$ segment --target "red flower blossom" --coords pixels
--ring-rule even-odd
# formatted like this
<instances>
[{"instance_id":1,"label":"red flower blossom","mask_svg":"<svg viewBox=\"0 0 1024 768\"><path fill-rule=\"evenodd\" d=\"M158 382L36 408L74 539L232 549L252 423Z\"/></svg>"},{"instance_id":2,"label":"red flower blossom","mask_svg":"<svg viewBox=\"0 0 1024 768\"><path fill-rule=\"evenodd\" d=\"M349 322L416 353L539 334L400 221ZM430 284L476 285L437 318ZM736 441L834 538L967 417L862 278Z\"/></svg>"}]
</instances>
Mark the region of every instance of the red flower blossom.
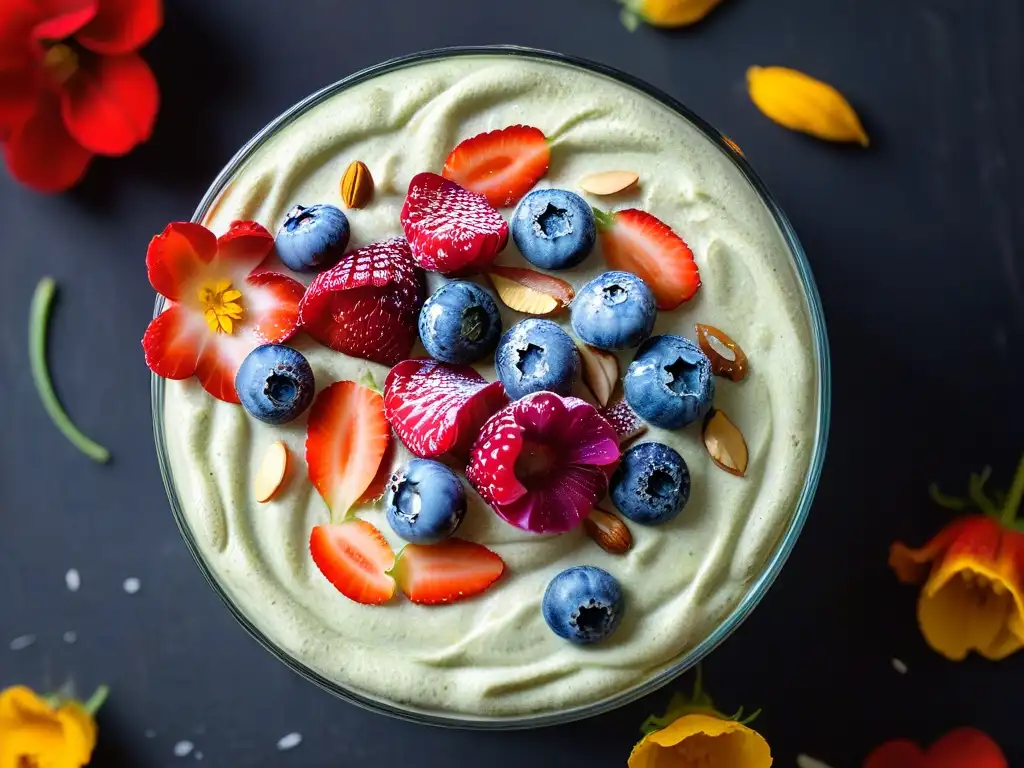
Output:
<instances>
[{"instance_id":1,"label":"red flower blossom","mask_svg":"<svg viewBox=\"0 0 1024 768\"><path fill-rule=\"evenodd\" d=\"M1008 768L1008 762L1000 747L986 734L976 729L964 727L952 730L925 750L912 741L905 739L896 739L886 742L875 749L864 762L864 768Z\"/></svg>"},{"instance_id":2,"label":"red flower blossom","mask_svg":"<svg viewBox=\"0 0 1024 768\"><path fill-rule=\"evenodd\" d=\"M121 156L150 137L160 101L156 79L146 63L135 51L151 39L163 22L162 0L0 0L0 138L9 170L18 181L47 193L71 188L83 176L94 154Z\"/></svg>"},{"instance_id":3,"label":"red flower blossom","mask_svg":"<svg viewBox=\"0 0 1024 768\"><path fill-rule=\"evenodd\" d=\"M273 237L260 223L236 221L220 239L202 225L184 222L173 223L151 241L146 258L151 285L170 302L168 308L150 322L142 341L148 367L157 374L167 379L184 379L196 375L204 389L219 400L239 403L233 381L240 365L251 350L263 343L280 343L291 337L298 330L298 306L305 289L298 281L280 273L256 270L273 248Z\"/></svg>"}]
</instances>

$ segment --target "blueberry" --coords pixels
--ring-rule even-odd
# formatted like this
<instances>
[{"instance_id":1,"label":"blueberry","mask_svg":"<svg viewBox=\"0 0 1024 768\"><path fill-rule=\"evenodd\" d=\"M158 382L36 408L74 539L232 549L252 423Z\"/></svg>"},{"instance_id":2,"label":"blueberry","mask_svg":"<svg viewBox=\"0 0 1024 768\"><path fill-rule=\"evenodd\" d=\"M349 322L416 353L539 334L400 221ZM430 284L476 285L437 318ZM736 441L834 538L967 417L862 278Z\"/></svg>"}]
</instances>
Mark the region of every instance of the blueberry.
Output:
<instances>
[{"instance_id":1,"label":"blueberry","mask_svg":"<svg viewBox=\"0 0 1024 768\"><path fill-rule=\"evenodd\" d=\"M350 238L350 226L347 218L341 210L334 206L326 204L317 204L309 207L295 206L288 214L275 239L275 247L282 262L290 269L300 272L313 272L328 268L336 264L344 253Z\"/></svg>"},{"instance_id":2,"label":"blueberry","mask_svg":"<svg viewBox=\"0 0 1024 768\"><path fill-rule=\"evenodd\" d=\"M700 419L710 409L715 389L710 361L697 344L683 337L670 334L652 337L640 347L627 371L623 381L625 398L637 414L652 425L669 429L683 427Z\"/></svg>"},{"instance_id":3,"label":"blueberry","mask_svg":"<svg viewBox=\"0 0 1024 768\"><path fill-rule=\"evenodd\" d=\"M502 323L498 307L487 291L474 283L466 281L452 281L445 284L430 296L424 304L419 315L419 333L426 351L436 360L447 363L468 365L493 352L501 335Z\"/></svg>"},{"instance_id":4,"label":"blueberry","mask_svg":"<svg viewBox=\"0 0 1024 768\"><path fill-rule=\"evenodd\" d=\"M498 346L495 363L497 374L510 398L515 400L533 392L546 390L565 396L569 395L580 366L579 352L573 340L555 322L534 318L527 318L519 322L503 334Z\"/></svg>"},{"instance_id":5,"label":"blueberry","mask_svg":"<svg viewBox=\"0 0 1024 768\"><path fill-rule=\"evenodd\" d=\"M623 597L620 585L612 575L602 569L591 566L576 566L563 571L554 577L545 591L542 602L542 612L545 620L552 631L560 637L576 644L587 644L599 641L611 635L619 625L623 612Z\"/></svg>"},{"instance_id":6,"label":"blueberry","mask_svg":"<svg viewBox=\"0 0 1024 768\"><path fill-rule=\"evenodd\" d=\"M520 202L513 215L511 223L511 233L516 245L527 260L540 268L552 270L566 269L577 265L587 257L593 248L596 237L595 218L592 210L583 198L569 191L556 189L539 189L531 192Z\"/></svg>"},{"instance_id":7,"label":"blueberry","mask_svg":"<svg viewBox=\"0 0 1024 768\"><path fill-rule=\"evenodd\" d=\"M314 396L315 384L312 369L304 356L293 348L279 344L264 344L253 349L244 360L235 376L235 389L245 410L256 419L270 424L279 425L292 421L308 408Z\"/></svg>"},{"instance_id":8,"label":"blueberry","mask_svg":"<svg viewBox=\"0 0 1024 768\"><path fill-rule=\"evenodd\" d=\"M603 274L587 283L578 293L571 306L571 324L578 337L588 344L605 349L624 349L638 346L649 337L653 329L657 310L655 297L643 280L629 272L611 271Z\"/></svg>"},{"instance_id":9,"label":"blueberry","mask_svg":"<svg viewBox=\"0 0 1024 768\"><path fill-rule=\"evenodd\" d=\"M385 497L387 520L394 531L406 541L421 544L434 544L450 536L458 527L466 513L467 503L464 487L458 476L448 467L440 462L424 459L412 459L404 469L391 475Z\"/></svg>"},{"instance_id":10,"label":"blueberry","mask_svg":"<svg viewBox=\"0 0 1024 768\"><path fill-rule=\"evenodd\" d=\"M675 518L683 509L689 497L690 485L690 475L684 460L674 449L660 443L649 442L636 445L626 451L610 482L612 500L620 512L632 521L646 525L659 525Z\"/></svg>"}]
</instances>

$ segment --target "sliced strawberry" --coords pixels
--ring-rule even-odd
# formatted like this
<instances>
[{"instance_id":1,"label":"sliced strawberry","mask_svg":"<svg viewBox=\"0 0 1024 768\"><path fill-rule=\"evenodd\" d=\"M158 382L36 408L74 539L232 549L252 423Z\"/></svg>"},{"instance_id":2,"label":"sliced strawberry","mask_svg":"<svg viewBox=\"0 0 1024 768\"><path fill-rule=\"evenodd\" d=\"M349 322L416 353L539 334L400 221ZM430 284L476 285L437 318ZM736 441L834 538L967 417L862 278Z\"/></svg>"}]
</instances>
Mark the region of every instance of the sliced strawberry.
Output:
<instances>
[{"instance_id":1,"label":"sliced strawberry","mask_svg":"<svg viewBox=\"0 0 1024 768\"><path fill-rule=\"evenodd\" d=\"M315 564L328 581L345 596L361 604L378 605L389 600L395 593L395 581L388 573L395 563L394 553L384 537L378 529L364 520L357 519L342 524L317 526L312 530L309 543L310 553Z\"/></svg>"},{"instance_id":2,"label":"sliced strawberry","mask_svg":"<svg viewBox=\"0 0 1024 768\"><path fill-rule=\"evenodd\" d=\"M300 321L304 329L316 340L336 351L391 366L408 355L417 337L418 312L426 297L425 275L412 259L408 242L403 237L370 244L346 256L335 267L318 275L308 287L299 307Z\"/></svg>"},{"instance_id":3,"label":"sliced strawberry","mask_svg":"<svg viewBox=\"0 0 1024 768\"><path fill-rule=\"evenodd\" d=\"M422 173L412 178L401 214L401 222L415 260L425 269L446 275L467 274L485 269L506 246L509 233L508 225L494 207L483 197L467 190L455 183L433 173Z\"/></svg>"},{"instance_id":4,"label":"sliced strawberry","mask_svg":"<svg viewBox=\"0 0 1024 768\"><path fill-rule=\"evenodd\" d=\"M373 479L358 501L359 504L375 502L382 498L386 491L392 472L397 443L395 440L390 439L377 472Z\"/></svg>"},{"instance_id":5,"label":"sliced strawberry","mask_svg":"<svg viewBox=\"0 0 1024 768\"><path fill-rule=\"evenodd\" d=\"M252 325L252 330L261 343L281 343L292 337L299 327L299 306L306 288L300 283L289 276L273 272L264 272L249 276L246 281L246 289L243 294L246 300L246 310Z\"/></svg>"},{"instance_id":6,"label":"sliced strawberry","mask_svg":"<svg viewBox=\"0 0 1024 768\"><path fill-rule=\"evenodd\" d=\"M485 196L494 207L508 207L516 204L547 172L550 162L550 148L545 136L538 128L522 125L514 125L503 129L480 134L465 140L453 149L446 160L442 175L471 191Z\"/></svg>"},{"instance_id":7,"label":"sliced strawberry","mask_svg":"<svg viewBox=\"0 0 1024 768\"><path fill-rule=\"evenodd\" d=\"M330 385L318 394L309 414L306 444L306 457L310 479L327 504L334 520L344 520L352 507L368 488L376 475L386 451L391 433L384 415L382 395L352 381L341 381Z\"/></svg>"},{"instance_id":8,"label":"sliced strawberry","mask_svg":"<svg viewBox=\"0 0 1024 768\"><path fill-rule=\"evenodd\" d=\"M401 590L412 602L422 604L435 604L452 602L472 597L485 591L503 575L505 567L503 560L495 553L480 544L456 538L452 538L434 545L409 544L401 550L391 572Z\"/></svg>"},{"instance_id":9,"label":"sliced strawberry","mask_svg":"<svg viewBox=\"0 0 1024 768\"><path fill-rule=\"evenodd\" d=\"M204 323L195 319L186 308L176 304L173 304L149 324L142 340L146 363L152 371L163 378L179 380L189 378L194 374L207 330Z\"/></svg>"},{"instance_id":10,"label":"sliced strawberry","mask_svg":"<svg viewBox=\"0 0 1024 768\"><path fill-rule=\"evenodd\" d=\"M418 457L433 458L450 451L458 455L465 456L483 424L506 403L507 398L500 382L489 383L471 367L440 363L430 359L405 360L394 367L387 376L384 389L384 405L386 417L403 443Z\"/></svg>"},{"instance_id":11,"label":"sliced strawberry","mask_svg":"<svg viewBox=\"0 0 1024 768\"><path fill-rule=\"evenodd\" d=\"M636 209L627 209L609 214L595 211L605 260L609 268L630 272L642 278L654 293L659 310L671 310L693 297L700 286L699 272L690 247L664 223L649 213Z\"/></svg>"}]
</instances>

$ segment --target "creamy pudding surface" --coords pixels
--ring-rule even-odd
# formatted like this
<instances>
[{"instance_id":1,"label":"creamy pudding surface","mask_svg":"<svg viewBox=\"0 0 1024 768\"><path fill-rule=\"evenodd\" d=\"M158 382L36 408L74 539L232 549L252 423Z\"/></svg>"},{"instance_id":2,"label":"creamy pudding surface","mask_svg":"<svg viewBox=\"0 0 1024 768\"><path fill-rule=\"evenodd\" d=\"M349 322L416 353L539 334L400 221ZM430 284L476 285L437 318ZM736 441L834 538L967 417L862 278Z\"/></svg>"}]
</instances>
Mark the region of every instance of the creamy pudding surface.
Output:
<instances>
[{"instance_id":1,"label":"creamy pudding surface","mask_svg":"<svg viewBox=\"0 0 1024 768\"><path fill-rule=\"evenodd\" d=\"M307 477L304 456L307 413L288 425L272 427L205 393L196 380L165 381L164 425L173 481L197 546L220 585L253 625L278 647L323 677L380 701L426 712L471 716L519 716L580 706L623 692L661 671L713 632L761 574L793 515L806 477L817 425L817 378L808 308L787 247L769 210L729 157L687 121L647 95L605 77L565 65L505 54L450 57L390 72L339 93L276 132L232 178L204 223L219 234L235 219L255 219L275 233L291 207L324 202L340 206L339 182L351 160L367 163L377 188L366 209L348 210L353 248L402 233L399 215L410 179L421 171L439 172L449 151L465 137L519 123L535 126L554 138L550 170L537 186L575 190L584 175L607 170L635 170L641 183L627 193L587 201L603 209L641 208L662 219L692 247L703 284L695 297L675 310L659 313L654 333L675 333L695 339L694 323L716 325L739 343L749 358L750 374L738 384L719 376L715 401L744 433L751 457L745 478L715 467L704 446L699 423L674 432L651 428L641 439L669 444L685 458L693 481L690 501L677 519L655 528L629 523L635 546L625 555L608 555L579 528L565 535L543 536L516 529L498 517L466 483L469 508L458 535L492 548L507 564L505 575L481 596L448 605L422 607L400 597L380 607L360 605L341 595L312 563L308 547L311 528L329 521L328 508ZM554 635L541 616L541 598L552 576L574 565L598 565L619 579L625 595L625 617L617 632L599 645L575 646ZM290 342L309 359L319 390L336 380L372 377L382 386L388 368L334 352L300 333ZM268 444L284 439L292 457L286 486L267 504L255 502L252 482ZM577 289L606 270L599 243L580 267L555 273ZM382 531L397 552L401 545L379 503L354 510ZM496 264L530 267L511 240ZM396 438L395 468L412 458ZM506 329L522 318L499 303ZM635 349L619 354L624 373ZM490 381L496 377L492 366L476 366ZM568 312L552 318L569 329ZM431 290L445 279L429 273Z\"/></svg>"}]
</instances>

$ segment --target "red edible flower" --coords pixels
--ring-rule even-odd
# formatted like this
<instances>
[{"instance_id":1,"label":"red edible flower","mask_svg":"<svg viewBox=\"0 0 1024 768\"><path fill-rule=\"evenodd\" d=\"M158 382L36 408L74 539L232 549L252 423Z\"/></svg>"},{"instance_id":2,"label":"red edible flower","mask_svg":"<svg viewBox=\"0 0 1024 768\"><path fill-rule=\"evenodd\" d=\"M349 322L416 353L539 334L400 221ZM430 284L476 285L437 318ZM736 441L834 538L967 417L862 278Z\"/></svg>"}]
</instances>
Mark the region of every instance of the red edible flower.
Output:
<instances>
[{"instance_id":1,"label":"red edible flower","mask_svg":"<svg viewBox=\"0 0 1024 768\"><path fill-rule=\"evenodd\" d=\"M1 0L0 5L0 138L9 170L17 180L42 192L67 190L81 179L94 155L122 156L150 137L159 105L158 87L152 71L136 51L153 37L163 22L162 0Z\"/></svg>"},{"instance_id":2,"label":"red edible flower","mask_svg":"<svg viewBox=\"0 0 1024 768\"><path fill-rule=\"evenodd\" d=\"M864 768L1007 768L1008 762L1000 747L986 734L974 728L965 727L952 730L925 750L912 741L905 739L896 739L885 742L874 750L864 762Z\"/></svg>"},{"instance_id":3,"label":"red edible flower","mask_svg":"<svg viewBox=\"0 0 1024 768\"><path fill-rule=\"evenodd\" d=\"M234 387L235 374L248 353L261 344L284 342L298 329L298 306L304 292L303 286L289 276L269 271L255 271L273 249L273 236L261 225L253 221L238 222L218 239L210 230L198 224L183 222L172 223L150 242L146 259L150 284L168 300L168 308L150 322L142 341L147 364L156 374L169 379L183 379L196 375L204 389L219 400L238 404L239 400Z\"/></svg>"}]
</instances>

